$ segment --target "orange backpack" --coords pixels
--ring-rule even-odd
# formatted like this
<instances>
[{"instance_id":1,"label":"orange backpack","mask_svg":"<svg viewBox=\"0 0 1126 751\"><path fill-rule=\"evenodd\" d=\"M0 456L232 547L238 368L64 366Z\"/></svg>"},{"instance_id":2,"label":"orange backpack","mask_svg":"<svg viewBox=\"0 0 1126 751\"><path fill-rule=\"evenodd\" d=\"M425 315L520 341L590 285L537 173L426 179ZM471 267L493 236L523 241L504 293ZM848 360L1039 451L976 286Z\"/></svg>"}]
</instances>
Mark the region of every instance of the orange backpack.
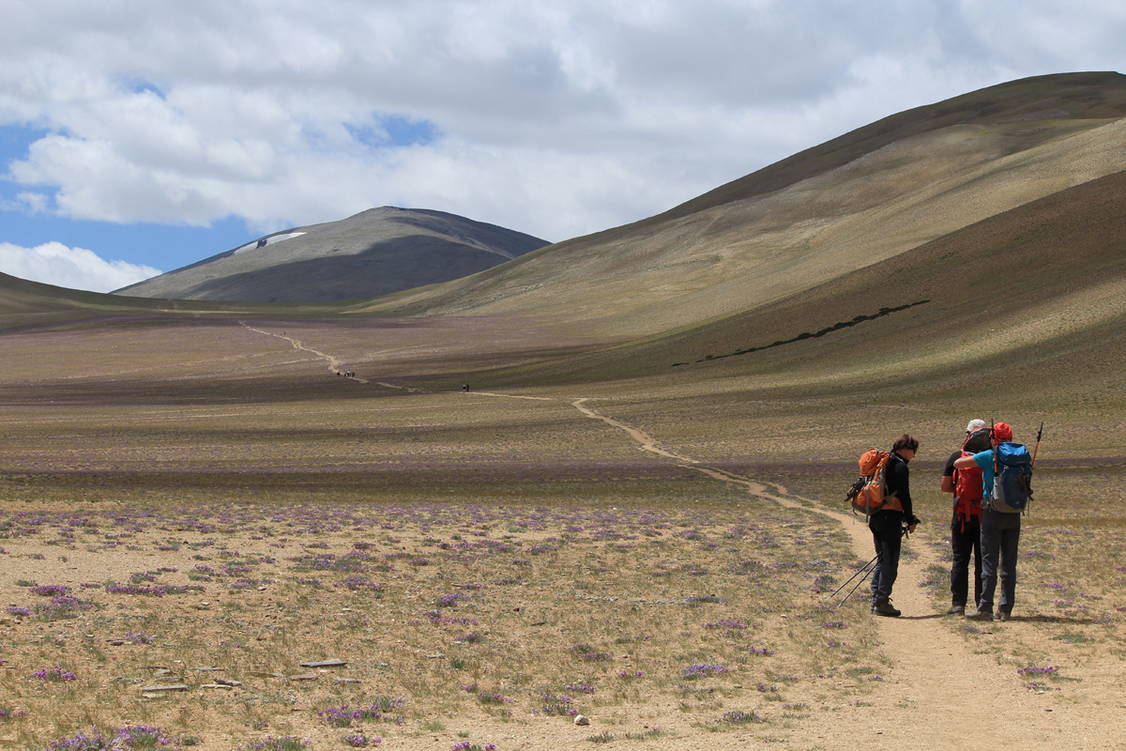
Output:
<instances>
[{"instance_id":1,"label":"orange backpack","mask_svg":"<svg viewBox=\"0 0 1126 751\"><path fill-rule=\"evenodd\" d=\"M885 474L886 467L891 457L891 452L874 449L870 449L861 455L858 461L860 476L847 493L846 500L850 500L854 512L863 512L866 518L876 511L889 509L894 510L902 510L897 498L885 496L886 483Z\"/></svg>"}]
</instances>

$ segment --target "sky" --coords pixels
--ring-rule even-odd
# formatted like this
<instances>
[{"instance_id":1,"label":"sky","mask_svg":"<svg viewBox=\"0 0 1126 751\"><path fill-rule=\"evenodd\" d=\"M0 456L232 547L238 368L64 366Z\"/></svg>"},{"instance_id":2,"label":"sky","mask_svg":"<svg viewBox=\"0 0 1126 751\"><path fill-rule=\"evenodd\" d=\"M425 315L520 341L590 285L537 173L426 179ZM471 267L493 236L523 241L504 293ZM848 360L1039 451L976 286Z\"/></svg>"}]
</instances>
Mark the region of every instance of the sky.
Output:
<instances>
[{"instance_id":1,"label":"sky","mask_svg":"<svg viewBox=\"0 0 1126 751\"><path fill-rule=\"evenodd\" d=\"M0 0L0 272L74 288L108 291L197 261L277 230L339 219L382 204L442 210L557 241L648 217L810 146L899 111L1025 76L1084 70L1126 70L1126 4L1118 0L551 0L191 0Z\"/></svg>"}]
</instances>

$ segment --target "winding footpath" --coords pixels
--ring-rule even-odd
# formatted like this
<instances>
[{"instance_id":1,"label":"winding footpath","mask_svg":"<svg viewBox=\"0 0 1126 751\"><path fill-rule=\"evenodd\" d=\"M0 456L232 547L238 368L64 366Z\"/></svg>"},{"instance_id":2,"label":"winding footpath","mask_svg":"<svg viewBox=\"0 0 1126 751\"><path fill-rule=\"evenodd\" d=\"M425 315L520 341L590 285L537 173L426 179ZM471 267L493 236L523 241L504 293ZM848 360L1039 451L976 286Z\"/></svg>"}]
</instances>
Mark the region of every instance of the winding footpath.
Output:
<instances>
[{"instance_id":1,"label":"winding footpath","mask_svg":"<svg viewBox=\"0 0 1126 751\"><path fill-rule=\"evenodd\" d=\"M907 543L904 550L913 549L916 557L901 561L894 602L905 614L899 619L872 617L871 627L878 629L882 652L892 663L875 693L865 698L865 707L820 707L800 730L802 748L853 749L1054 749L1066 744L1069 750L1126 748L1116 728L1119 724L1101 708L1063 698L1055 692L1044 694L1031 692L1017 679L1014 666L1001 664L988 649L991 640L1003 640L1006 633L1038 628L1035 622L1015 620L1004 624L977 624L987 635L977 642L987 648L977 652L971 643L944 623L920 582L932 563L948 567L929 546ZM778 484L769 484L715 467L668 447L643 430L594 409L590 396L576 399L474 391L464 395L552 402L567 401L585 418L601 421L609 428L622 433L642 451L715 480L736 485L753 498L807 513L817 513L842 524L851 538L853 552L860 561L873 557L872 535L858 518L804 503ZM291 338L241 324L251 331L287 340L296 348L325 359L333 372L339 370L339 360ZM390 383L376 382L383 387L403 388ZM722 740L708 747L724 747Z\"/></svg>"},{"instance_id":2,"label":"winding footpath","mask_svg":"<svg viewBox=\"0 0 1126 751\"><path fill-rule=\"evenodd\" d=\"M1056 748L1066 736L1070 748L1114 748L1107 733L1109 718L1098 716L1083 717L1078 706L1057 702L1055 697L1032 693L1017 681L1013 668L1000 665L991 654L972 652L967 641L944 625L920 582L929 564L939 564L938 557L926 546L916 546L917 558L901 561L894 599L905 615L899 619L872 617L881 634L883 653L893 662L881 690L865 709L833 713L830 724L809 728L803 737L826 748L938 749ZM873 542L867 527L855 517L802 504L783 488L713 467L661 447L645 432L597 412L581 399L572 404L584 414L625 432L644 451L679 461L680 465L716 480L737 485L754 498L767 500L787 508L820 514L841 523L852 539L853 552L862 561L873 556ZM1035 628L1032 624L1010 621L1003 628ZM865 595L866 583L858 594ZM988 632L990 624L980 624Z\"/></svg>"}]
</instances>

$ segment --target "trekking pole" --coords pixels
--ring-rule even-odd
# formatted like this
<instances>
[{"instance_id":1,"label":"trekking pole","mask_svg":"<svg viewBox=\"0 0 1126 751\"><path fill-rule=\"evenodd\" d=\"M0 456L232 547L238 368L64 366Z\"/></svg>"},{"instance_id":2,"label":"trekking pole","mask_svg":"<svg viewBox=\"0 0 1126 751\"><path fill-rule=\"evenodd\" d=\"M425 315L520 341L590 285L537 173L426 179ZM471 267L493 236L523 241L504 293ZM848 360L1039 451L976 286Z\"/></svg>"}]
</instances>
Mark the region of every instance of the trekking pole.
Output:
<instances>
[{"instance_id":1,"label":"trekking pole","mask_svg":"<svg viewBox=\"0 0 1126 751\"><path fill-rule=\"evenodd\" d=\"M876 561L878 554L866 563L839 587L830 594L830 597L834 597L846 586L853 581L856 577L860 575L871 565Z\"/></svg>"},{"instance_id":2,"label":"trekking pole","mask_svg":"<svg viewBox=\"0 0 1126 751\"><path fill-rule=\"evenodd\" d=\"M841 602L836 605L833 609L838 609L845 604L857 590L861 584L862 584L868 579L865 577L859 578L854 586ZM871 573L871 569L865 572L867 573ZM863 572L866 569L868 564L866 564L865 569L862 569Z\"/></svg>"},{"instance_id":3,"label":"trekking pole","mask_svg":"<svg viewBox=\"0 0 1126 751\"><path fill-rule=\"evenodd\" d=\"M1037 433L1036 442L1031 462L1031 469L1034 469L1036 461L1036 459L1042 436L1044 424L1042 420Z\"/></svg>"}]
</instances>

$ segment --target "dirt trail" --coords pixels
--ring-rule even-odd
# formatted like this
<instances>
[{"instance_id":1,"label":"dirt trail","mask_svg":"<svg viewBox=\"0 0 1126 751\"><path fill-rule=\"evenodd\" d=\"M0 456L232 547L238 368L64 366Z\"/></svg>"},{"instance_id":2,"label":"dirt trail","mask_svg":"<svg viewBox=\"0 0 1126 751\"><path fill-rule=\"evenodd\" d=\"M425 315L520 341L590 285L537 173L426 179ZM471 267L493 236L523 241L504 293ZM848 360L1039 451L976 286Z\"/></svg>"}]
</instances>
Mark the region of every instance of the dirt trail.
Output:
<instances>
[{"instance_id":1,"label":"dirt trail","mask_svg":"<svg viewBox=\"0 0 1126 751\"><path fill-rule=\"evenodd\" d=\"M1057 697L1033 693L1020 684L1012 667L1000 665L990 654L972 653L968 642L945 626L920 583L929 564L940 563L934 552L923 545L911 546L918 557L901 561L894 600L905 615L898 619L873 617L873 626L880 629L884 654L894 662L870 708L836 711L831 723L810 729L804 739L832 748L939 749L1057 747L1065 735L1070 748L1124 748L1107 717L1086 707L1056 701ZM805 506L780 486L768 485L725 470L705 466L699 461L661 448L645 432L597 412L580 399L571 403L582 413L623 431L645 451L681 462L683 466L717 480L737 484L753 496L791 508L821 514L842 523L852 539L853 550L860 560L869 560L874 553L871 535L864 524L849 515ZM1035 628L1035 624L1014 621L1004 624L1003 629ZM977 624L988 633L993 624ZM865 583L857 596L867 595Z\"/></svg>"},{"instance_id":2,"label":"dirt trail","mask_svg":"<svg viewBox=\"0 0 1126 751\"><path fill-rule=\"evenodd\" d=\"M638 429L603 415L583 404L590 398L581 398L571 402L573 406L589 418L600 420L611 426L624 431L634 440L639 443L642 450L664 457L676 460L687 465L695 465L698 461L661 448L651 436Z\"/></svg>"},{"instance_id":3,"label":"dirt trail","mask_svg":"<svg viewBox=\"0 0 1126 751\"><path fill-rule=\"evenodd\" d=\"M239 321L240 325L250 331L288 341L294 349L310 353L326 361L328 370L335 374L340 373L344 362L333 356L305 345L299 340L283 333L279 334L251 326L244 321ZM351 375L345 377L360 383L369 383L367 379Z\"/></svg>"},{"instance_id":4,"label":"dirt trail","mask_svg":"<svg viewBox=\"0 0 1126 751\"><path fill-rule=\"evenodd\" d=\"M343 361L334 356L316 349L306 346L302 341L283 333L279 334L251 326L244 321L239 321L240 325L252 332L281 339L289 342L294 349L310 353L326 361L328 370L336 375L342 373ZM383 381L374 381L375 385L387 388L414 393L422 393L421 389ZM348 379L363 384L373 383L368 379L353 374L342 376Z\"/></svg>"},{"instance_id":5,"label":"dirt trail","mask_svg":"<svg viewBox=\"0 0 1126 751\"><path fill-rule=\"evenodd\" d=\"M802 729L802 740L814 748L853 749L916 749L1055 748L1065 741L1070 750L1126 748L1105 708L1063 700L1057 695L1030 692L1017 678L1013 667L1000 664L990 652L973 652L969 642L944 624L921 584L928 567L941 561L931 548L908 541L904 544L916 557L902 559L893 599L904 615L897 619L872 616L871 627L879 629L883 653L893 662L878 690L862 707L824 707L814 715L822 724L807 723ZM592 397L565 399L583 415L623 432L643 451L719 481L735 484L754 497L797 510L821 514L843 524L852 539L853 551L860 561L873 556L872 536L863 523L852 516L806 505L780 485L769 484L714 467L665 447L641 429L603 414L587 404ZM1036 628L1035 622L1023 622L1018 619L1004 624L974 624L999 641L1010 628L1013 633ZM328 361L331 371L339 368L339 361L290 337L256 329L243 323L247 329L290 341L294 348L308 351ZM565 401L561 398L485 392L468 392L472 395L541 401ZM867 595L865 583L856 596ZM381 386L404 388L394 384L378 382Z\"/></svg>"}]
</instances>

